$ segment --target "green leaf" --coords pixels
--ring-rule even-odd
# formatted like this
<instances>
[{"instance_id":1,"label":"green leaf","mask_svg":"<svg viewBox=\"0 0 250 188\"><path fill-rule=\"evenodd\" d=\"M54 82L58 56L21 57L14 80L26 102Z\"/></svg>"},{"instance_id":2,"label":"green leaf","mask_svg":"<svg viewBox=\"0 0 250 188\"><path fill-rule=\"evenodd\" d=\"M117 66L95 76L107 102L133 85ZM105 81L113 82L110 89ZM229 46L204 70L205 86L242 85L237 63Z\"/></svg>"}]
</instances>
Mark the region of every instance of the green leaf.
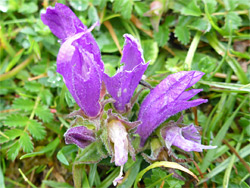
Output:
<instances>
[{"instance_id":1,"label":"green leaf","mask_svg":"<svg viewBox=\"0 0 250 188\"><path fill-rule=\"evenodd\" d=\"M138 157L137 155L136 160L132 166L127 170L126 174L127 174L124 178L121 184L118 185L118 188L123 188L132 187L133 184L140 169L140 166L142 161L142 157ZM127 162L126 164L128 164Z\"/></svg>"},{"instance_id":2,"label":"green leaf","mask_svg":"<svg viewBox=\"0 0 250 188\"><path fill-rule=\"evenodd\" d=\"M183 6L185 7L181 10L181 12L183 15L198 16L201 16L202 13L195 0L192 0L187 6Z\"/></svg>"},{"instance_id":3,"label":"green leaf","mask_svg":"<svg viewBox=\"0 0 250 188\"><path fill-rule=\"evenodd\" d=\"M35 102L31 100L22 98L16 98L13 103L12 108L14 109L18 109L26 111L32 111L33 108L35 104Z\"/></svg>"},{"instance_id":4,"label":"green leaf","mask_svg":"<svg viewBox=\"0 0 250 188\"><path fill-rule=\"evenodd\" d=\"M39 92L41 89L42 85L40 83L36 82L26 82L24 86L25 89L31 92Z\"/></svg>"},{"instance_id":5,"label":"green leaf","mask_svg":"<svg viewBox=\"0 0 250 188\"><path fill-rule=\"evenodd\" d=\"M188 44L190 40L190 33L187 27L185 26L178 26L180 25L176 26L174 33L175 31L175 35L179 41L183 44Z\"/></svg>"},{"instance_id":6,"label":"green leaf","mask_svg":"<svg viewBox=\"0 0 250 188\"><path fill-rule=\"evenodd\" d=\"M42 149L40 151L36 152L29 153L24 155L20 157L21 160L25 158L33 157L35 156L44 154L51 151L55 150L58 145L59 145L60 141L59 137L58 139L57 137L55 140L50 143Z\"/></svg>"},{"instance_id":7,"label":"green leaf","mask_svg":"<svg viewBox=\"0 0 250 188\"><path fill-rule=\"evenodd\" d=\"M215 0L205 0L205 2L207 6L208 12L211 14L215 12L217 8L217 1Z\"/></svg>"},{"instance_id":8,"label":"green leaf","mask_svg":"<svg viewBox=\"0 0 250 188\"><path fill-rule=\"evenodd\" d=\"M159 31L157 32L154 31L154 38L156 42L157 42L160 47L164 46L167 42L169 39L169 30L168 26L165 26L165 24L161 26L159 26Z\"/></svg>"},{"instance_id":9,"label":"green leaf","mask_svg":"<svg viewBox=\"0 0 250 188\"><path fill-rule=\"evenodd\" d=\"M144 168L142 171L141 170L139 174L137 174L136 179L134 183L134 188L137 188L138 187L137 184L142 178L145 173L151 169L153 169L159 167L163 167L177 169L187 173L194 177L198 182L198 179L196 175L188 169L175 162L162 161L160 162L155 162L147 167L148 168Z\"/></svg>"},{"instance_id":10,"label":"green leaf","mask_svg":"<svg viewBox=\"0 0 250 188\"><path fill-rule=\"evenodd\" d=\"M200 31L204 33L209 32L211 28L211 24L210 23L206 18L197 18L195 21L188 25L189 28Z\"/></svg>"},{"instance_id":11,"label":"green leaf","mask_svg":"<svg viewBox=\"0 0 250 188\"><path fill-rule=\"evenodd\" d=\"M24 14L24 15L27 14L31 14L37 12L38 8L37 4L35 2L31 2L29 3L23 3L22 5L18 10L18 12Z\"/></svg>"},{"instance_id":12,"label":"green leaf","mask_svg":"<svg viewBox=\"0 0 250 188\"><path fill-rule=\"evenodd\" d=\"M97 10L94 6L90 6L88 10L88 17L91 22L91 24L92 24L98 21L99 19Z\"/></svg>"},{"instance_id":13,"label":"green leaf","mask_svg":"<svg viewBox=\"0 0 250 188\"><path fill-rule=\"evenodd\" d=\"M21 146L22 147L24 152L29 152L33 151L34 147L33 146L33 142L32 144L31 137L25 132L23 132L23 133L20 137L19 141Z\"/></svg>"},{"instance_id":14,"label":"green leaf","mask_svg":"<svg viewBox=\"0 0 250 188\"><path fill-rule=\"evenodd\" d=\"M247 97L244 98L244 99L237 108L230 116L225 122L222 126L217 134L213 140L212 145L214 145L219 146L221 143L227 132L229 128L232 124L234 120L234 119L238 112L245 103L247 99ZM210 164L213 161L211 161L216 153L216 149L211 149L213 150L209 150L206 155L203 159L202 163L200 167L201 171L204 172L205 172L207 168Z\"/></svg>"},{"instance_id":15,"label":"green leaf","mask_svg":"<svg viewBox=\"0 0 250 188\"><path fill-rule=\"evenodd\" d=\"M132 11L133 1L134 0L115 0L114 4L113 5L114 11L116 12L120 12L122 16L126 19L130 19Z\"/></svg>"},{"instance_id":16,"label":"green leaf","mask_svg":"<svg viewBox=\"0 0 250 188\"><path fill-rule=\"evenodd\" d=\"M78 155L77 159L76 159L75 163L78 164L87 163L85 164L96 163L100 161L100 160L106 157L106 152L104 148L103 149L103 144L96 141L92 143L82 150Z\"/></svg>"},{"instance_id":17,"label":"green leaf","mask_svg":"<svg viewBox=\"0 0 250 188\"><path fill-rule=\"evenodd\" d=\"M5 121L5 123L7 126L14 127L22 127L26 126L29 121L29 118L25 116L23 116L20 114L13 114L9 116L8 115Z\"/></svg>"},{"instance_id":18,"label":"green leaf","mask_svg":"<svg viewBox=\"0 0 250 188\"><path fill-rule=\"evenodd\" d=\"M149 62L150 60L150 64L154 64L155 61L158 55L159 49L157 44L158 43L153 40L143 40L141 43L143 51L144 59L145 57L145 62Z\"/></svg>"},{"instance_id":19,"label":"green leaf","mask_svg":"<svg viewBox=\"0 0 250 188\"><path fill-rule=\"evenodd\" d=\"M18 154L21 146L19 142L17 141L12 145L11 146L7 152L7 158L10 160L14 161Z\"/></svg>"},{"instance_id":20,"label":"green leaf","mask_svg":"<svg viewBox=\"0 0 250 188\"><path fill-rule=\"evenodd\" d=\"M35 120L29 120L28 130L33 137L37 140L42 140L46 135L46 133L45 128L40 124L42 123L40 123Z\"/></svg>"},{"instance_id":21,"label":"green leaf","mask_svg":"<svg viewBox=\"0 0 250 188\"><path fill-rule=\"evenodd\" d=\"M50 180L44 180L42 181L43 183L44 184L52 188L60 188L58 187L63 188L75 188L67 183L63 182L58 182Z\"/></svg>"},{"instance_id":22,"label":"green leaf","mask_svg":"<svg viewBox=\"0 0 250 188\"><path fill-rule=\"evenodd\" d=\"M19 129L11 129L4 132L4 134L5 136L1 136L0 139L0 144L8 141L13 140L18 137L23 133L23 131ZM8 137L5 137L6 135Z\"/></svg>"},{"instance_id":23,"label":"green leaf","mask_svg":"<svg viewBox=\"0 0 250 188\"><path fill-rule=\"evenodd\" d=\"M144 2L134 2L134 9L137 14L141 17L143 17L144 13L148 11L149 10L149 6L148 3Z\"/></svg>"},{"instance_id":24,"label":"green leaf","mask_svg":"<svg viewBox=\"0 0 250 188\"><path fill-rule=\"evenodd\" d=\"M158 168L154 169L152 169L152 174L150 178L145 178L144 181L146 187L150 188L154 187L155 188L160 188L163 181L164 181L164 182L169 184L172 178L171 179L172 174L168 174L164 171ZM173 187L177 188L181 188L184 183L183 181L177 180L176 179L177 184L175 185L178 185Z\"/></svg>"},{"instance_id":25,"label":"green leaf","mask_svg":"<svg viewBox=\"0 0 250 188\"><path fill-rule=\"evenodd\" d=\"M219 88L233 90L235 92L239 92L250 93L250 86L239 84L230 83L218 82L203 81L199 81L199 83L200 83L211 86Z\"/></svg>"},{"instance_id":26,"label":"green leaf","mask_svg":"<svg viewBox=\"0 0 250 188\"><path fill-rule=\"evenodd\" d=\"M39 118L43 120L43 122L49 122L53 119L53 115L48 108L48 107L40 105L39 104L35 110L35 115L39 117Z\"/></svg>"},{"instance_id":27,"label":"green leaf","mask_svg":"<svg viewBox=\"0 0 250 188\"><path fill-rule=\"evenodd\" d=\"M235 30L239 28L240 25L241 27L242 20L240 16L235 12L230 12L226 14L225 19L225 23L224 28L229 34L231 30Z\"/></svg>"},{"instance_id":28,"label":"green leaf","mask_svg":"<svg viewBox=\"0 0 250 188\"><path fill-rule=\"evenodd\" d=\"M57 154L57 159L62 163L68 166L69 164L69 163L64 154L61 149Z\"/></svg>"},{"instance_id":29,"label":"green leaf","mask_svg":"<svg viewBox=\"0 0 250 188\"><path fill-rule=\"evenodd\" d=\"M40 96L43 103L47 105L51 105L53 97L53 96L49 89L45 89L41 91Z\"/></svg>"},{"instance_id":30,"label":"green leaf","mask_svg":"<svg viewBox=\"0 0 250 188\"><path fill-rule=\"evenodd\" d=\"M112 172L112 173L109 174L101 183L98 187L99 188L106 188L110 187L110 186L115 178L119 175L120 167L116 167Z\"/></svg>"},{"instance_id":31,"label":"green leaf","mask_svg":"<svg viewBox=\"0 0 250 188\"><path fill-rule=\"evenodd\" d=\"M85 11L87 8L89 4L89 0L72 0L68 2L70 3L70 4L75 10L80 11Z\"/></svg>"}]
</instances>

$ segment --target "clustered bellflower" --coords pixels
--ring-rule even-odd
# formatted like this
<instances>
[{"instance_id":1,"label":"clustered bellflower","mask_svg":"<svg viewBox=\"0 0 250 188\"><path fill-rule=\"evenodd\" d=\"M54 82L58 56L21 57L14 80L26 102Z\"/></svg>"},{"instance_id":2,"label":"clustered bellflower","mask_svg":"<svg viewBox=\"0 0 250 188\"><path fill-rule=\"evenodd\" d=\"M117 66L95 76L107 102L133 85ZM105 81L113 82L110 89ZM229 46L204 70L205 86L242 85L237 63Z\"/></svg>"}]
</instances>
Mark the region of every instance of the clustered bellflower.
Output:
<instances>
[{"instance_id":1,"label":"clustered bellflower","mask_svg":"<svg viewBox=\"0 0 250 188\"><path fill-rule=\"evenodd\" d=\"M121 62L121 66L113 77L111 77L104 73L104 65L101 56L100 50L91 32L98 22L88 29L67 6L62 4L56 3L55 7L49 7L41 17L43 23L49 27L53 34L57 36L61 41L61 46L57 58L57 72L61 74L69 91L81 109L80 115L95 122L96 130L89 129L84 126L71 127L65 134L65 138L66 144L74 144L83 149L90 144L98 139L97 130L102 129L107 130L107 149L110 153L112 162L114 161L116 166L122 166L127 162L129 152L134 161L136 152L132 145L133 136L136 132L140 137L141 141L139 146L143 147L147 139L155 129L167 119L175 114L184 110L207 102L206 99L189 100L202 90L196 89L187 90L192 86L203 76L203 73L198 71L183 71L170 75L154 88L150 92L141 104L137 122L131 122L122 115L132 109L131 99L148 65L143 58L143 53L139 42L132 35L124 34L125 42ZM216 146L205 146L201 144L201 137L198 132L196 127L192 125L181 127L176 123L172 123L171 125L165 126L161 129L161 134L165 142L165 147L169 149L172 145L180 148L185 151L202 151L202 149L212 149ZM104 106L103 89L104 87L114 100L114 108L104 112ZM122 169L120 174L114 181L114 185L118 182L122 181ZM102 114L105 113L107 118L103 123Z\"/></svg>"}]
</instances>

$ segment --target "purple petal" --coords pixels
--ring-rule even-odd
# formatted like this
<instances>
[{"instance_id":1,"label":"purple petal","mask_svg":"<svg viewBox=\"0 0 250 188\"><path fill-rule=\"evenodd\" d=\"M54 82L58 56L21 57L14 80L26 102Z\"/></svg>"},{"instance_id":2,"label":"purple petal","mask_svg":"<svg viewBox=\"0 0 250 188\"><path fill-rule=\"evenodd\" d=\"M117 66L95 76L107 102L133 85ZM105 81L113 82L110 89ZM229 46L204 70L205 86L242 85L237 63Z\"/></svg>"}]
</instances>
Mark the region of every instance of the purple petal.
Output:
<instances>
[{"instance_id":1,"label":"purple petal","mask_svg":"<svg viewBox=\"0 0 250 188\"><path fill-rule=\"evenodd\" d=\"M116 109L120 112L124 112L125 110L125 105L130 102L131 97L132 97L135 90L138 85L140 80L146 69L148 65L148 62L146 65L142 55L142 51L140 46L137 42L135 38L133 38L133 36L126 34L125 36L124 34L125 40L125 44L123 52L121 63L124 63L125 65L121 67L113 77L109 77L109 76L104 74L104 78L103 78L108 91L111 96L116 100L115 104L114 104Z\"/></svg>"},{"instance_id":2,"label":"purple petal","mask_svg":"<svg viewBox=\"0 0 250 188\"><path fill-rule=\"evenodd\" d=\"M87 146L92 142L95 141L94 132L90 130L83 126L77 126L79 127L74 127L67 130L67 131L64 135L66 144L75 144L79 147L81 148L85 148Z\"/></svg>"},{"instance_id":3,"label":"purple petal","mask_svg":"<svg viewBox=\"0 0 250 188\"><path fill-rule=\"evenodd\" d=\"M123 55L121 60L121 64L124 63L124 65L123 70L132 71L134 68L135 67L140 64L144 64L145 62L143 56L142 48L141 47L137 40L132 35L128 34L124 34L123 36L125 37L125 43L123 51Z\"/></svg>"},{"instance_id":4,"label":"purple petal","mask_svg":"<svg viewBox=\"0 0 250 188\"><path fill-rule=\"evenodd\" d=\"M114 104L115 108L120 112L124 112L125 110L125 105L130 102L131 97L132 97L135 90L138 85L140 80L148 65L149 64L139 64L139 65L135 67L132 71L125 71L119 72L115 75L112 77L107 76L105 73L103 79L104 81L107 89L109 93L116 101Z\"/></svg>"},{"instance_id":5,"label":"purple petal","mask_svg":"<svg viewBox=\"0 0 250 188\"><path fill-rule=\"evenodd\" d=\"M138 120L142 121L142 124L138 126L137 132L141 137L141 145L145 145L144 144L147 138L156 128L168 118L173 115L179 112L188 108L196 106L203 103L208 101L205 99L199 99L191 101L186 101L191 98L196 94L202 90L196 90L184 91L193 85L200 79L203 74L202 72L192 71L183 71L170 75L164 79L160 84L156 86L144 100L141 105L139 113Z\"/></svg>"},{"instance_id":6,"label":"purple petal","mask_svg":"<svg viewBox=\"0 0 250 188\"><path fill-rule=\"evenodd\" d=\"M77 17L71 10L70 8L65 5L58 3L56 3L54 8L52 7L48 7L45 14L41 14L41 19L45 25L48 25L53 34L57 36L60 39L64 41L65 39L74 35L79 32L84 32L87 28Z\"/></svg>"},{"instance_id":7,"label":"purple petal","mask_svg":"<svg viewBox=\"0 0 250 188\"><path fill-rule=\"evenodd\" d=\"M63 77L66 85L76 102L85 113L89 116L94 117L98 114L100 110L100 106L99 102L101 87L102 71L95 61L93 54L92 54L85 50L84 46L79 46L79 38L85 38L83 37L88 31L80 33L73 36L64 42L61 47L58 54L57 59L57 70Z\"/></svg>"},{"instance_id":8,"label":"purple petal","mask_svg":"<svg viewBox=\"0 0 250 188\"><path fill-rule=\"evenodd\" d=\"M55 8L50 7L48 8L47 9L45 14L41 14L41 18L44 24L49 26L50 29L54 35L55 35L64 42L68 39L79 33L85 33L85 34L78 38L77 43L74 45L79 48L83 48L87 51L92 54L94 54L95 63L99 65L100 68L103 72L104 68L104 67L103 63L101 59L101 54L98 46L95 40L91 34L90 32L87 32L87 28L67 6L59 3L56 3Z\"/></svg>"},{"instance_id":9,"label":"purple petal","mask_svg":"<svg viewBox=\"0 0 250 188\"><path fill-rule=\"evenodd\" d=\"M171 145L177 146L178 147L185 151L189 152L192 151L202 152L203 149L213 149L217 147L218 146L207 146L200 144L201 142L201 137L198 138L198 132L195 128L194 125L190 125L186 127L182 128L181 128L176 125L172 126L170 126L165 129L165 133L164 137L167 148L170 149Z\"/></svg>"}]
</instances>

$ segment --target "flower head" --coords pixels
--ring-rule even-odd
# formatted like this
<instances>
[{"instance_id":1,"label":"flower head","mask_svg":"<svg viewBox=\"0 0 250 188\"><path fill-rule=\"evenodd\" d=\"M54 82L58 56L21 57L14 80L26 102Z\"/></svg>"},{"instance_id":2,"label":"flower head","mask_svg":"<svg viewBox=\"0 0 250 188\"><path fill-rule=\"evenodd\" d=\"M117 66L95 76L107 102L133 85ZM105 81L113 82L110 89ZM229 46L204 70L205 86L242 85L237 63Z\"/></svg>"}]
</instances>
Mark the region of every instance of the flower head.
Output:
<instances>
[{"instance_id":1,"label":"flower head","mask_svg":"<svg viewBox=\"0 0 250 188\"><path fill-rule=\"evenodd\" d=\"M78 147L83 148L84 148L90 144L90 143L95 141L95 136L93 131L86 128L87 127L81 126L77 126L79 127L74 127L67 130L67 131L64 135L66 144L76 144Z\"/></svg>"},{"instance_id":2,"label":"flower head","mask_svg":"<svg viewBox=\"0 0 250 188\"><path fill-rule=\"evenodd\" d=\"M217 147L218 146L210 146L202 145L201 142L201 137L196 127L192 124L182 128L175 124L163 128L162 131L162 135L165 141L166 146L169 150L172 145L173 145L178 147L187 152L193 151L202 152L203 149L213 149Z\"/></svg>"},{"instance_id":3,"label":"flower head","mask_svg":"<svg viewBox=\"0 0 250 188\"><path fill-rule=\"evenodd\" d=\"M46 13L41 15L41 18L44 24L49 26L53 34L63 41L57 57L57 72L61 74L68 89L71 94L77 103L87 116L94 117L98 115L100 110L100 106L99 101L101 88L102 78L104 67L101 57L100 51L96 42L90 32L94 28L87 29L71 10L66 6L62 4L56 3L55 8L48 7Z\"/></svg>"},{"instance_id":4,"label":"flower head","mask_svg":"<svg viewBox=\"0 0 250 188\"><path fill-rule=\"evenodd\" d=\"M141 140L141 146L143 145L150 134L162 123L168 118L179 112L188 108L196 106L208 101L205 99L199 99L188 101L190 99L195 95L203 89L195 89L184 91L193 85L202 77L204 73L196 71L183 71L170 75L166 78L152 90L149 95L145 98L141 105L139 113L138 120L143 123L137 127L136 133L140 134Z\"/></svg>"},{"instance_id":5,"label":"flower head","mask_svg":"<svg viewBox=\"0 0 250 188\"><path fill-rule=\"evenodd\" d=\"M109 93L116 101L114 105L116 109L120 112L125 112L125 106L129 103L132 96L138 84L148 65L148 63L146 64L142 55L142 51L141 47L137 41L132 35L126 34L124 35L125 39L125 43L123 51L123 55L121 60L121 64L124 64L117 72L113 77L109 77L108 75L104 74L104 81L106 86Z\"/></svg>"}]
</instances>

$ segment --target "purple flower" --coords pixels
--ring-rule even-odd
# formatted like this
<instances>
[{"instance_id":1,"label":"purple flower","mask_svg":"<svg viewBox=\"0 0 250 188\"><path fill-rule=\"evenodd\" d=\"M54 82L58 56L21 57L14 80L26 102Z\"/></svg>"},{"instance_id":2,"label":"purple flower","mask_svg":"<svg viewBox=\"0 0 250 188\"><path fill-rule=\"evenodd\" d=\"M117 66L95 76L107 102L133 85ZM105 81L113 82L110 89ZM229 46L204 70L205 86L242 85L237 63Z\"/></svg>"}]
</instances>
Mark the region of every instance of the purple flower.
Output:
<instances>
[{"instance_id":1,"label":"purple flower","mask_svg":"<svg viewBox=\"0 0 250 188\"><path fill-rule=\"evenodd\" d=\"M162 135L165 141L166 146L169 150L172 145L173 145L178 147L187 152L193 151L202 152L203 149L213 149L217 147L218 146L210 146L202 145L201 142L201 137L195 126L192 124L191 124L188 126L180 128L175 124L163 128L162 131Z\"/></svg>"},{"instance_id":2,"label":"purple flower","mask_svg":"<svg viewBox=\"0 0 250 188\"><path fill-rule=\"evenodd\" d=\"M87 29L71 10L66 6L62 4L56 3L55 8L48 7L46 13L41 15L41 19L45 25L48 25L53 34L63 41L57 57L57 72L61 74L63 77L66 85L76 102L84 112L87 116L94 117L98 115L100 111L100 106L99 101L101 88L102 78L104 67L101 57L100 51L97 44L94 39L90 32L94 28Z\"/></svg>"},{"instance_id":3,"label":"purple flower","mask_svg":"<svg viewBox=\"0 0 250 188\"><path fill-rule=\"evenodd\" d=\"M95 141L95 136L93 131L86 128L87 127L81 126L77 126L79 127L74 127L67 130L67 131L64 135L66 144L76 144L78 147L83 148L84 148L90 144L90 143Z\"/></svg>"},{"instance_id":4,"label":"purple flower","mask_svg":"<svg viewBox=\"0 0 250 188\"><path fill-rule=\"evenodd\" d=\"M138 127L136 131L141 137L141 146L143 146L146 140L151 133L162 123L171 116L181 111L201 104L208 101L205 99L199 99L188 101L190 99L195 95L203 89L193 89L186 91L184 91L193 85L202 77L204 73L196 71L183 71L170 75L166 78L152 90L149 95L145 98L141 105L139 113L138 120L142 122Z\"/></svg>"},{"instance_id":5,"label":"purple flower","mask_svg":"<svg viewBox=\"0 0 250 188\"><path fill-rule=\"evenodd\" d=\"M117 72L113 77L109 77L108 75L104 74L104 81L106 86L109 93L116 101L114 105L117 110L121 113L125 112L126 110L126 104L128 104L138 84L148 65L148 62L146 65L142 54L142 50L136 39L131 35L127 34L124 35L125 39L125 43L123 51L123 55L121 60L121 64L125 64L123 66L119 68Z\"/></svg>"}]
</instances>

